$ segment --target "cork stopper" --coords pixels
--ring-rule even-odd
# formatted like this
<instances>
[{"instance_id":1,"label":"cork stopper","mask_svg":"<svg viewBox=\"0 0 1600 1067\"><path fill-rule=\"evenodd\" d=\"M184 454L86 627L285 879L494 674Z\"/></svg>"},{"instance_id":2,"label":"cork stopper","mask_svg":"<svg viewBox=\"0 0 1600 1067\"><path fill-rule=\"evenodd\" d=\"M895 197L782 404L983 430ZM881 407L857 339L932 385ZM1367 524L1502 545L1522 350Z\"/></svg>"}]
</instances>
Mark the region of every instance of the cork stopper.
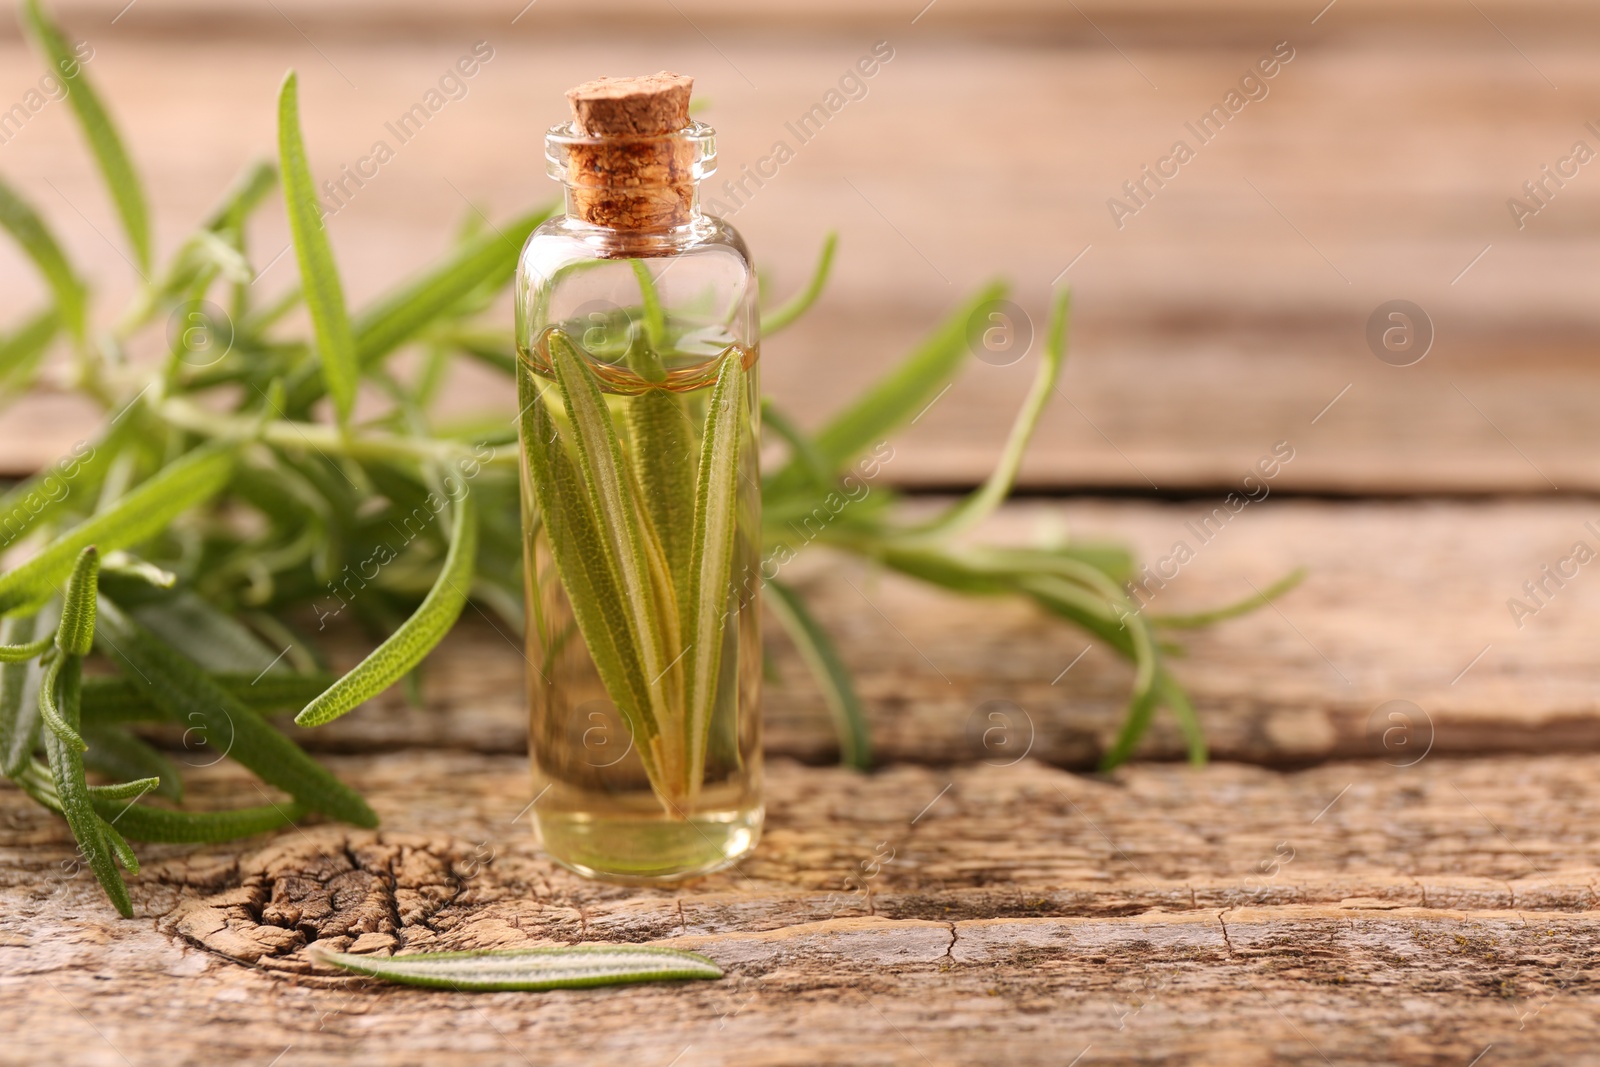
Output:
<instances>
[{"instance_id":1,"label":"cork stopper","mask_svg":"<svg viewBox=\"0 0 1600 1067\"><path fill-rule=\"evenodd\" d=\"M571 107L576 132L588 136L653 136L667 134L683 128L689 121L688 107L693 84L693 78L662 70L654 75L619 78L602 77L568 89L566 96Z\"/></svg>"},{"instance_id":2,"label":"cork stopper","mask_svg":"<svg viewBox=\"0 0 1600 1067\"><path fill-rule=\"evenodd\" d=\"M566 91L571 108L573 132L587 141L569 145L567 183L571 188L572 214L589 223L619 230L646 232L681 226L689 220L693 203L695 148L686 138L673 136L690 124L688 107L693 81L690 77L664 71L647 76L594 79Z\"/></svg>"}]
</instances>

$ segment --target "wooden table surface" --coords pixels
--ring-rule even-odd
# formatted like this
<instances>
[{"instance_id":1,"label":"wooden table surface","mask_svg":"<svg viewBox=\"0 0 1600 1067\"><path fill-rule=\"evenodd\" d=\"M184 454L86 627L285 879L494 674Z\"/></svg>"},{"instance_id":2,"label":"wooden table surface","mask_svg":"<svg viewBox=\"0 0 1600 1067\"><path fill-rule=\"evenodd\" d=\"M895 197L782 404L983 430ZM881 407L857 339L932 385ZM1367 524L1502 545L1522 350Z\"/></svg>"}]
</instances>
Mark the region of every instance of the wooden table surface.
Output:
<instances>
[{"instance_id":1,"label":"wooden table surface","mask_svg":"<svg viewBox=\"0 0 1600 1067\"><path fill-rule=\"evenodd\" d=\"M1040 318L1056 284L1075 288L1074 354L1014 501L978 536L1020 542L1046 529L1129 541L1146 561L1165 555L1280 440L1295 450L1271 492L1205 545L1157 600L1169 612L1235 599L1300 565L1312 576L1275 607L1191 637L1178 669L1205 722L1215 762L1188 769L1176 729L1159 721L1134 764L1107 777L1090 773L1118 725L1128 669L1076 633L1016 603L959 600L850 564L810 557L795 570L858 676L881 766L869 775L839 770L825 710L790 648L772 637L778 672L766 695L770 822L759 851L732 871L668 892L581 881L545 860L530 836L520 655L498 631L468 618L433 658L424 708L392 695L299 739L372 800L384 823L375 834L320 823L219 848L145 847L132 921L117 920L73 858L64 825L0 786L0 1022L15 1036L0 1058L91 1064L958 1064L1564 1064L1600 1062L1600 685L1593 637L1600 583L1586 568L1520 620L1507 604L1581 541L1600 549L1600 444L1590 415L1600 400L1600 177L1583 167L1520 230L1505 203L1581 140L1600 150L1600 18L1591 4L1342 0L1333 5L1237 0L906 4L608 0L604 4L326 0L219 6L194 0L80 0L62 7L149 178L162 249L171 250L241 164L272 146L272 95L285 66L299 68L314 167L348 164L475 40L496 48L479 79L330 224L357 305L427 259L473 202L500 216L548 197L538 145L566 86L596 74L673 67L696 74L722 136L725 174L753 162L877 40L891 41L895 59L736 215L779 294L800 284L823 231L842 231L838 277L814 315L765 349L765 389L814 424L987 277L1009 276L1020 308ZM723 982L539 994L462 995L383 986L314 969L310 941L379 953L582 941L644 941L705 951L728 969ZM0 172L44 206L102 295L131 292L112 217L62 107L49 106L0 148ZM1037 352L1007 367L978 362L895 446L885 477L906 488L957 489L983 477L1031 376ZM1106 203L1281 40L1296 53L1259 99L1119 229ZM33 470L93 428L93 415L48 385L0 409L0 473ZM1433 348L1407 368L1379 361L1365 339L1371 312L1393 298L1418 302L1434 324ZM15 320L39 294L20 256L0 246L0 321ZM40 75L9 25L0 25L0 110ZM225 804L251 781L226 764L193 772L195 802ZM512 403L465 375L452 392L459 408ZM270 217L255 238L265 261L286 231ZM288 284L287 258L261 284Z\"/></svg>"}]
</instances>

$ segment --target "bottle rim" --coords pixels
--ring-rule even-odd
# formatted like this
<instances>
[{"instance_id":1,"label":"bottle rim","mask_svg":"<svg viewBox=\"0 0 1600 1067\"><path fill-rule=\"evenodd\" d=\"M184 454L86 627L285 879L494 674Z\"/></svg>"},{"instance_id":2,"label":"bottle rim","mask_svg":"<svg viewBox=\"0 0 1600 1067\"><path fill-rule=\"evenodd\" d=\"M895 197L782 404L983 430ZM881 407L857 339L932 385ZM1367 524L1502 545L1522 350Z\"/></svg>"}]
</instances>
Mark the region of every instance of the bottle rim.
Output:
<instances>
[{"instance_id":1,"label":"bottle rim","mask_svg":"<svg viewBox=\"0 0 1600 1067\"><path fill-rule=\"evenodd\" d=\"M684 146L689 178L698 182L712 175L717 170L717 152L714 127L693 120L686 126L670 133L657 135L617 135L595 136L577 133L572 120L550 127L545 136L545 153L548 177L570 186L570 155L573 147L640 147L674 144Z\"/></svg>"}]
</instances>

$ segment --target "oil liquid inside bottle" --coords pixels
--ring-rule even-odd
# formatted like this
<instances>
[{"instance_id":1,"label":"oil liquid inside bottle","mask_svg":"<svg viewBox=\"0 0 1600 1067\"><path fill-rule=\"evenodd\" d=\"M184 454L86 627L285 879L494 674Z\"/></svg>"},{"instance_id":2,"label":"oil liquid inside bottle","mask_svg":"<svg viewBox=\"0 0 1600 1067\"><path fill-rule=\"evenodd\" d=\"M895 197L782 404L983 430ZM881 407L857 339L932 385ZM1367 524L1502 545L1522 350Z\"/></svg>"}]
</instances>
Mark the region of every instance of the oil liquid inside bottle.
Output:
<instances>
[{"instance_id":1,"label":"oil liquid inside bottle","mask_svg":"<svg viewBox=\"0 0 1600 1067\"><path fill-rule=\"evenodd\" d=\"M712 330L675 337L670 346L648 343L640 321L625 319L594 332L545 330L518 355L525 480L532 482L536 466L526 459L531 449L558 450L576 463L578 436L557 379L552 344L570 344L598 381L617 445L623 485L653 537L672 591L653 602L688 601L693 583L696 492L711 394L724 359L739 359L748 370L738 420L732 557L727 588L701 594L719 600L724 619L703 748L703 773L674 774L637 719L608 689L594 649L599 608L624 616L640 593L614 582L618 603L592 605L587 615L573 605L586 587L583 575L561 572L606 566L594 553L559 552L550 539L564 529L541 514L537 486L524 485L528 678L535 823L547 854L577 872L623 882L654 882L689 877L727 866L754 848L762 827L759 697L761 658L758 608L761 503L757 451L757 351ZM674 679L692 650L686 647L650 684L668 708L664 733L684 727L671 718ZM535 435L529 405L542 405L547 417ZM699 744L691 737L678 743L691 753Z\"/></svg>"}]
</instances>

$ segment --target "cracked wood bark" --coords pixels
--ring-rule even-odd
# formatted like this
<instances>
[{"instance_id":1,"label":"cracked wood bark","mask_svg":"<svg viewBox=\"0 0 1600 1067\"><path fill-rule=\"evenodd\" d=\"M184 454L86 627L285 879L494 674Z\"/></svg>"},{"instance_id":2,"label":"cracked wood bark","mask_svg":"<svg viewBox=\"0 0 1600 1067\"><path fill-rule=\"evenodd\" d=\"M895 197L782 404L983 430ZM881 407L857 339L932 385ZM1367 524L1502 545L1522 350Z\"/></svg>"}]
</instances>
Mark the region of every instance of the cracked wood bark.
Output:
<instances>
[{"instance_id":1,"label":"cracked wood bark","mask_svg":"<svg viewBox=\"0 0 1600 1067\"><path fill-rule=\"evenodd\" d=\"M1460 754L1600 749L1600 707L1592 680L1592 620L1600 615L1600 583L1583 569L1517 627L1506 602L1581 539L1600 547L1584 524L1600 515L1588 502L1338 504L1269 498L1248 507L1203 545L1193 531L1216 502L1013 502L981 537L1023 541L1052 526L1078 537L1128 540L1142 559L1156 564L1183 539L1197 554L1150 603L1154 612L1184 612L1238 600L1300 565L1311 571L1307 581L1278 605L1206 631L1177 635L1190 652L1174 666L1197 702L1215 757L1277 766L1368 755L1401 764L1424 750ZM821 555L793 566L853 669L870 714L875 748L883 761L1006 761L1023 749L1047 763L1092 768L1119 725L1130 677L1127 667L1097 646L1069 669L1089 640L1024 604L956 598L889 576L876 580L849 563L842 582L837 560ZM455 711L407 709L397 695L300 738L310 746L345 750L424 743L493 751L524 750L520 654L502 637L470 617L430 668L438 703ZM768 750L820 762L834 757L831 726L810 682L782 639L771 637L783 677L765 690ZM1150 758L1182 759L1184 743L1171 723L1161 718L1141 753Z\"/></svg>"},{"instance_id":2,"label":"cracked wood bark","mask_svg":"<svg viewBox=\"0 0 1600 1067\"><path fill-rule=\"evenodd\" d=\"M1289 775L1236 765L1136 767L1099 782L1026 761L1007 767L893 767L870 777L779 761L772 769L770 834L741 868L675 891L633 890L584 882L544 861L516 817L530 797L524 765L517 757L413 752L334 759L335 768L372 798L387 827L377 833L311 825L266 839L200 850L145 847L146 871L132 882L137 919L114 919L85 873L73 874L66 832L9 788L0 790L0 1020L41 1058L77 1063L353 1062L678 1063L1065 1063L1089 1047L1081 1062L1260 1064L1286 1062L1466 1063L1490 1044L1505 1063L1575 1063L1594 1045L1600 929L1594 910L1600 795L1588 758L1556 756L1460 761L1431 758L1409 769L1343 763ZM648 941L705 951L728 969L725 981L580 993L461 995L390 987L315 970L305 956L310 939L365 952L498 947L587 940ZM197 774L195 797L214 801L240 777L222 766Z\"/></svg>"}]
</instances>

